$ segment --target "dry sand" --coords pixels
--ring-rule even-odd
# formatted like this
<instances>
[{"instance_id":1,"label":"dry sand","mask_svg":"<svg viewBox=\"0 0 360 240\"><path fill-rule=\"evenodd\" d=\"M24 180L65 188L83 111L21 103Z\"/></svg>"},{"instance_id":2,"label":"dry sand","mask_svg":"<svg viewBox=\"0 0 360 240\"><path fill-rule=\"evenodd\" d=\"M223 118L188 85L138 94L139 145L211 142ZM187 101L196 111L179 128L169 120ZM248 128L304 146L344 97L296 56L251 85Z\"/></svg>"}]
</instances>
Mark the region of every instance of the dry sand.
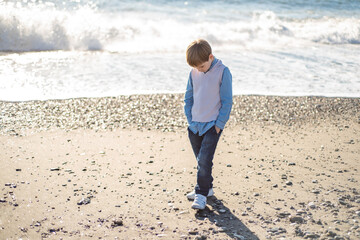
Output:
<instances>
[{"instance_id":1,"label":"dry sand","mask_svg":"<svg viewBox=\"0 0 360 240\"><path fill-rule=\"evenodd\" d=\"M185 194L193 190L196 179L196 163L187 137L185 117L183 113L182 95L146 95L125 97L22 102L18 103L0 102L0 239L159 239L317 239L360 239L360 98L288 97L236 96L230 121L223 133L215 155L213 172L215 197L208 198L207 208L203 211L192 210Z\"/></svg>"}]
</instances>

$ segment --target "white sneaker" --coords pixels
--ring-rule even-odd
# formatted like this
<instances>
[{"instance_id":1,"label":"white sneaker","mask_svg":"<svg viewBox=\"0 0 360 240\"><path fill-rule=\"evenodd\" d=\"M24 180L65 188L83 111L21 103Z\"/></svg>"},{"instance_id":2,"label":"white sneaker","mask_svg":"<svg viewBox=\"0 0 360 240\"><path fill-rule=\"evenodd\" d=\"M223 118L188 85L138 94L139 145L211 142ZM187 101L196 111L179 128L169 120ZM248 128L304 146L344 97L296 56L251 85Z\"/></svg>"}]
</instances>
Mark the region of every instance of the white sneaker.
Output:
<instances>
[{"instance_id":1,"label":"white sneaker","mask_svg":"<svg viewBox=\"0 0 360 240\"><path fill-rule=\"evenodd\" d=\"M195 199L192 205L193 210L194 209L198 209L202 210L205 209L206 205L206 200L208 199L204 196L200 194L195 194Z\"/></svg>"},{"instance_id":2,"label":"white sneaker","mask_svg":"<svg viewBox=\"0 0 360 240\"><path fill-rule=\"evenodd\" d=\"M187 198L190 200L194 200L195 198L195 194L196 196L195 190L193 191L188 194L187 193ZM210 188L208 193L207 197L210 197L214 195L214 193L213 188Z\"/></svg>"}]
</instances>

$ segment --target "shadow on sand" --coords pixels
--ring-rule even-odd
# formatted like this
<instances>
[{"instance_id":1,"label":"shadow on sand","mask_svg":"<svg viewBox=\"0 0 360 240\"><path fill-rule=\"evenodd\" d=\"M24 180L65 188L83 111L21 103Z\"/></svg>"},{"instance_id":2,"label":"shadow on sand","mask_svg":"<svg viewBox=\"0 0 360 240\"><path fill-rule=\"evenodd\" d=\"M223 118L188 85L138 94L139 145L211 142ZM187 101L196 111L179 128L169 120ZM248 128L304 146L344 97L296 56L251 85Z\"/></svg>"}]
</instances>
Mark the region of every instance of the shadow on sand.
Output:
<instances>
[{"instance_id":1,"label":"shadow on sand","mask_svg":"<svg viewBox=\"0 0 360 240\"><path fill-rule=\"evenodd\" d=\"M212 210L208 206L203 210L198 210L194 216L199 220L203 220L206 218L218 226L220 230L227 234L230 238L234 239L247 240L260 240L249 228L247 228L245 224L232 213L230 209L225 206L222 201L218 199L214 196L211 197L208 197L207 204L211 206ZM219 229L214 229L214 234Z\"/></svg>"}]
</instances>

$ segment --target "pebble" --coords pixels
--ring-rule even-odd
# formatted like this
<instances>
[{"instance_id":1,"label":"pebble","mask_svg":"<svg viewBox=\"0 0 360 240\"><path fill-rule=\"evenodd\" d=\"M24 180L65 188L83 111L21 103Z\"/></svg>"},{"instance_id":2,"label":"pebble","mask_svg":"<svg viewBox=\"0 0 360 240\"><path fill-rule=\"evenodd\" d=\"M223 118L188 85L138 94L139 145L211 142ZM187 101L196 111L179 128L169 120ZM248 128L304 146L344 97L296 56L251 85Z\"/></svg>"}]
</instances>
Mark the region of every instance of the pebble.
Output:
<instances>
[{"instance_id":1,"label":"pebble","mask_svg":"<svg viewBox=\"0 0 360 240\"><path fill-rule=\"evenodd\" d=\"M290 186L294 184L290 181L286 181L286 185Z\"/></svg>"},{"instance_id":2,"label":"pebble","mask_svg":"<svg viewBox=\"0 0 360 240\"><path fill-rule=\"evenodd\" d=\"M315 209L316 207L315 203L314 202L310 202L308 205L311 209Z\"/></svg>"},{"instance_id":3,"label":"pebble","mask_svg":"<svg viewBox=\"0 0 360 240\"><path fill-rule=\"evenodd\" d=\"M206 240L207 238L207 236L203 235L202 236L198 236L194 239L199 240Z\"/></svg>"},{"instance_id":4,"label":"pebble","mask_svg":"<svg viewBox=\"0 0 360 240\"><path fill-rule=\"evenodd\" d=\"M4 115L2 119L2 127L0 133L4 135L16 135L20 132L29 129L33 131L42 131L53 127L67 130L83 128L100 130L105 129L126 128L135 127L140 130L157 129L168 132L178 129L184 129L188 124L183 112L183 94L150 94L148 95L139 95L93 98L82 98L58 100L18 102L10 102L0 101L0 108ZM246 96L242 95L233 97L232 117L228 123L228 126L254 122L264 123L263 119L268 119L267 123L272 122L289 125L306 122L317 123L322 123L325 117L337 117L340 112L343 117L354 117L358 118L359 98L333 98L306 96L302 97L266 96ZM163 106L171 106L171 111L166 112L160 119L158 111L149 111L153 109L163 109ZM352 139L347 142L355 145L356 140ZM287 117L294 115L303 117ZM317 106L321 105L321 112ZM63 116L67 116L65 122Z\"/></svg>"},{"instance_id":5,"label":"pebble","mask_svg":"<svg viewBox=\"0 0 360 240\"><path fill-rule=\"evenodd\" d=\"M111 225L113 227L123 226L123 220L121 219L113 219L113 221Z\"/></svg>"},{"instance_id":6,"label":"pebble","mask_svg":"<svg viewBox=\"0 0 360 240\"><path fill-rule=\"evenodd\" d=\"M304 238L307 239L313 239L320 238L320 235L313 233L305 233L305 234Z\"/></svg>"},{"instance_id":7,"label":"pebble","mask_svg":"<svg viewBox=\"0 0 360 240\"><path fill-rule=\"evenodd\" d=\"M83 198L76 204L79 205L85 205L90 204L91 200L91 198L89 197L85 197L87 198Z\"/></svg>"},{"instance_id":8,"label":"pebble","mask_svg":"<svg viewBox=\"0 0 360 240\"><path fill-rule=\"evenodd\" d=\"M303 223L305 221L302 217L296 216L291 216L289 219L291 223Z\"/></svg>"},{"instance_id":9,"label":"pebble","mask_svg":"<svg viewBox=\"0 0 360 240\"><path fill-rule=\"evenodd\" d=\"M275 235L282 234L280 233L285 233L287 232L286 229L280 227L278 228L275 227L275 228L268 229L267 231L273 233Z\"/></svg>"},{"instance_id":10,"label":"pebble","mask_svg":"<svg viewBox=\"0 0 360 240\"><path fill-rule=\"evenodd\" d=\"M180 211L179 213L180 215L189 213L189 211L187 210L183 211Z\"/></svg>"},{"instance_id":11,"label":"pebble","mask_svg":"<svg viewBox=\"0 0 360 240\"><path fill-rule=\"evenodd\" d=\"M307 212L303 209L298 209L297 212L299 214L305 214Z\"/></svg>"},{"instance_id":12,"label":"pebble","mask_svg":"<svg viewBox=\"0 0 360 240\"><path fill-rule=\"evenodd\" d=\"M290 215L290 213L286 212L281 212L283 213L279 213L276 215L280 218L284 218Z\"/></svg>"},{"instance_id":13,"label":"pebble","mask_svg":"<svg viewBox=\"0 0 360 240\"><path fill-rule=\"evenodd\" d=\"M58 167L56 168L50 168L50 171L59 171L61 169Z\"/></svg>"}]
</instances>

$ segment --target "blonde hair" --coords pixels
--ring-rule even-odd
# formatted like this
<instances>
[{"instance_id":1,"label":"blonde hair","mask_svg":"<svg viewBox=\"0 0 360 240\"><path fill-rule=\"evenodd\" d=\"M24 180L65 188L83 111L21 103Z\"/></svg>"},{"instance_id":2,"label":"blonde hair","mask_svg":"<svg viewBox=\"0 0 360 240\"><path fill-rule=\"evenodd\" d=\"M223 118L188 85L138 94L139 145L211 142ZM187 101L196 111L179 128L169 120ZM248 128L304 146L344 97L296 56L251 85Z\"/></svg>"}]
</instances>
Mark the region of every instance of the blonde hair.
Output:
<instances>
[{"instance_id":1,"label":"blonde hair","mask_svg":"<svg viewBox=\"0 0 360 240\"><path fill-rule=\"evenodd\" d=\"M202 39L198 39L194 41L187 47L186 54L186 59L188 64L193 67L199 66L201 64L208 61L209 59L210 54L212 54L212 50L210 45L206 40Z\"/></svg>"}]
</instances>

